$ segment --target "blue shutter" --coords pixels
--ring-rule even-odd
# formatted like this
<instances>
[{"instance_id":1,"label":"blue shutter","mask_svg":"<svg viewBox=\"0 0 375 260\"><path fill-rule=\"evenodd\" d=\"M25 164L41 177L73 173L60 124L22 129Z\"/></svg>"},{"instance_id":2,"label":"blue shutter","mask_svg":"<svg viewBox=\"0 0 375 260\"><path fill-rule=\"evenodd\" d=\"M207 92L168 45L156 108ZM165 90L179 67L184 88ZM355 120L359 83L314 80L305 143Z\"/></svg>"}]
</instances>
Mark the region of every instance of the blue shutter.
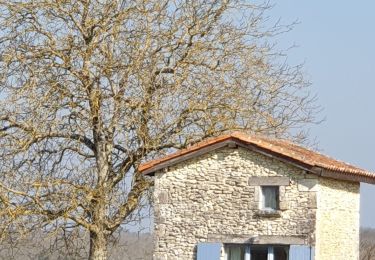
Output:
<instances>
[{"instance_id":1,"label":"blue shutter","mask_svg":"<svg viewBox=\"0 0 375 260\"><path fill-rule=\"evenodd\" d=\"M315 260L315 247L311 247L311 260Z\"/></svg>"},{"instance_id":2,"label":"blue shutter","mask_svg":"<svg viewBox=\"0 0 375 260\"><path fill-rule=\"evenodd\" d=\"M220 259L222 244L220 243L199 243L197 247L197 260L218 260Z\"/></svg>"},{"instance_id":3,"label":"blue shutter","mask_svg":"<svg viewBox=\"0 0 375 260\"><path fill-rule=\"evenodd\" d=\"M289 260L313 260L312 255L312 251L310 247L311 246L301 245L292 245L290 246L289 255Z\"/></svg>"}]
</instances>

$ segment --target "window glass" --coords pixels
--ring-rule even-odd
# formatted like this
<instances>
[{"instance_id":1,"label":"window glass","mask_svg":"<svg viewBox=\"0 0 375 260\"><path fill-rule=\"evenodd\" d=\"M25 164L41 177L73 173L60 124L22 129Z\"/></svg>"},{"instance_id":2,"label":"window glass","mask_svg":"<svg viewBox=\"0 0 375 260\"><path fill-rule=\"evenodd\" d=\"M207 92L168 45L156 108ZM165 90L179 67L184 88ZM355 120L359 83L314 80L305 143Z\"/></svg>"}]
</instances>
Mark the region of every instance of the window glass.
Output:
<instances>
[{"instance_id":1,"label":"window glass","mask_svg":"<svg viewBox=\"0 0 375 260\"><path fill-rule=\"evenodd\" d=\"M274 260L288 260L288 247L282 246L274 246Z\"/></svg>"},{"instance_id":2,"label":"window glass","mask_svg":"<svg viewBox=\"0 0 375 260\"><path fill-rule=\"evenodd\" d=\"M255 247L251 247L251 260L267 260L268 254L268 247L263 247L257 246Z\"/></svg>"},{"instance_id":3,"label":"window glass","mask_svg":"<svg viewBox=\"0 0 375 260\"><path fill-rule=\"evenodd\" d=\"M227 246L227 252L228 260L243 260L245 256L245 246L243 245L231 245Z\"/></svg>"},{"instance_id":4,"label":"window glass","mask_svg":"<svg viewBox=\"0 0 375 260\"><path fill-rule=\"evenodd\" d=\"M278 203L279 191L279 187L277 186L262 186L262 208L265 209L271 209L275 210L278 209Z\"/></svg>"}]
</instances>

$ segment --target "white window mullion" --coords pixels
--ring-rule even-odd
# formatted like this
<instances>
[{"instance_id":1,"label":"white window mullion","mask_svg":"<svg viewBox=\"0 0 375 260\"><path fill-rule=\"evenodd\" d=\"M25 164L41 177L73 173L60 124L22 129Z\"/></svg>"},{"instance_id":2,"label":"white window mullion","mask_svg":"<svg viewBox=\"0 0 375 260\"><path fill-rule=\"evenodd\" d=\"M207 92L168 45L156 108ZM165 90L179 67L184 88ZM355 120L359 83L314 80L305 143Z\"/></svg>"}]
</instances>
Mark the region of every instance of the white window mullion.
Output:
<instances>
[{"instance_id":1,"label":"white window mullion","mask_svg":"<svg viewBox=\"0 0 375 260\"><path fill-rule=\"evenodd\" d=\"M267 260L274 260L274 250L273 246L269 246L268 249L268 256Z\"/></svg>"},{"instance_id":2,"label":"white window mullion","mask_svg":"<svg viewBox=\"0 0 375 260\"><path fill-rule=\"evenodd\" d=\"M245 248L245 260L251 260L251 254L250 249L251 251L250 245L247 245Z\"/></svg>"}]
</instances>

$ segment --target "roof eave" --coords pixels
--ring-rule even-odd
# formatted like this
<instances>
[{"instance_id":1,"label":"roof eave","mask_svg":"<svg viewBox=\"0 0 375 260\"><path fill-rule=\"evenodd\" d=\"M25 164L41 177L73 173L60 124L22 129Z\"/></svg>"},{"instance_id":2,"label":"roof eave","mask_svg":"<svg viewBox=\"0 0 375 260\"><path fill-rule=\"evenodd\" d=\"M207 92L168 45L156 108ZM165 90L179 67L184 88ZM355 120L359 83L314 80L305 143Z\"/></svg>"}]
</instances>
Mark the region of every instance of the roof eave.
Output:
<instances>
[{"instance_id":1,"label":"roof eave","mask_svg":"<svg viewBox=\"0 0 375 260\"><path fill-rule=\"evenodd\" d=\"M233 140L229 139L224 141L209 145L200 149L182 155L159 163L152 166L151 167L144 170L141 170L142 173L146 175L151 175L160 170L177 164L184 161L194 158L198 156L212 151L229 145L229 144L234 142Z\"/></svg>"},{"instance_id":2,"label":"roof eave","mask_svg":"<svg viewBox=\"0 0 375 260\"><path fill-rule=\"evenodd\" d=\"M281 161L292 165L315 175L334 179L355 182L362 182L371 184L375 184L375 175L372 175L367 172L352 172L333 169L321 165L317 165L313 162L299 160L291 157L268 149L260 146L254 143L249 143L236 137L227 135L222 137L221 139L216 142L208 142L203 146L183 154L176 154L164 160L158 161L154 164L140 168L140 172L146 175L152 176L158 171L199 156L223 147L230 147L239 146L244 148Z\"/></svg>"},{"instance_id":3,"label":"roof eave","mask_svg":"<svg viewBox=\"0 0 375 260\"><path fill-rule=\"evenodd\" d=\"M254 144L249 144L235 138L229 138L225 140L218 143L212 144L202 148L180 156L165 161L154 165L146 169L140 171L146 175L153 175L155 172L163 169L177 164L184 161L194 158L198 156L215 150L224 147L236 145L255 152L259 153L268 157L276 159L286 163L291 164L303 170L316 174L319 174L315 170L313 166L278 153L267 150Z\"/></svg>"},{"instance_id":4,"label":"roof eave","mask_svg":"<svg viewBox=\"0 0 375 260\"><path fill-rule=\"evenodd\" d=\"M355 182L359 182L371 184L375 184L375 176L371 176L355 174L347 172L335 171L330 170L326 169L322 169L320 176L324 177L329 178L340 180Z\"/></svg>"}]
</instances>

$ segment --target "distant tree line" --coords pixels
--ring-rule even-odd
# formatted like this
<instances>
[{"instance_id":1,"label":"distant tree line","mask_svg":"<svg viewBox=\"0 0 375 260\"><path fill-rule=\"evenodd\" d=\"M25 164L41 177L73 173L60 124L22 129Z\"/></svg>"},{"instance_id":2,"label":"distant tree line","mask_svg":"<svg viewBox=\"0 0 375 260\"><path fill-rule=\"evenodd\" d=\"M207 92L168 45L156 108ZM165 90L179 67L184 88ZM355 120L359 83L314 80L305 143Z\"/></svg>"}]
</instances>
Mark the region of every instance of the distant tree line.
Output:
<instances>
[{"instance_id":1,"label":"distant tree line","mask_svg":"<svg viewBox=\"0 0 375 260\"><path fill-rule=\"evenodd\" d=\"M55 234L59 236L52 236L49 234L39 232L33 234L22 240L7 241L0 244L0 260L15 260L76 260L87 259L89 254L89 244L87 238L88 234ZM114 260L121 260L125 259L130 260L151 260L153 244L152 239L152 234L148 233L133 233L123 232L111 237L111 247L109 247L108 254L109 259Z\"/></svg>"},{"instance_id":2,"label":"distant tree line","mask_svg":"<svg viewBox=\"0 0 375 260\"><path fill-rule=\"evenodd\" d=\"M375 229L363 228L365 229L361 229L360 238L360 260L375 260Z\"/></svg>"},{"instance_id":3,"label":"distant tree line","mask_svg":"<svg viewBox=\"0 0 375 260\"><path fill-rule=\"evenodd\" d=\"M75 240L70 237L75 234L68 234L65 238L62 236L58 239L50 237L45 237L41 234L37 234L14 244L9 241L0 246L0 259L19 260L27 260L31 259L46 260L59 259L76 260L87 258L88 250L89 246L86 239ZM148 233L123 233L113 237L113 245L109 251L109 258L115 260L125 259L132 260L152 260L152 251L153 245L152 234ZM375 229L363 228L360 233L360 260L375 260Z\"/></svg>"}]
</instances>

